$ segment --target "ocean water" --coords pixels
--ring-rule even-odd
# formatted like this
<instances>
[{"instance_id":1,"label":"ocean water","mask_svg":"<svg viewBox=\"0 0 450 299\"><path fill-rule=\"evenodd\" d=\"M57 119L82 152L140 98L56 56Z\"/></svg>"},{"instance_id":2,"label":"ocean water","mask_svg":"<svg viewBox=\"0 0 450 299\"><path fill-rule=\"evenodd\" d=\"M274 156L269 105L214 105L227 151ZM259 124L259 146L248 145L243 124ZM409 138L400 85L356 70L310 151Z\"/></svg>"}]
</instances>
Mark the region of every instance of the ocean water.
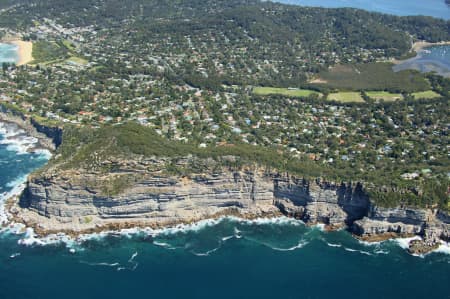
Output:
<instances>
[{"instance_id":1,"label":"ocean water","mask_svg":"<svg viewBox=\"0 0 450 299\"><path fill-rule=\"evenodd\" d=\"M441 46L436 46L428 47L420 51L416 57L407 60L393 67L393 71L399 71L409 69L413 69L417 70L421 72L431 72L433 71L441 75L446 77L450 77L450 45L443 45Z\"/></svg>"},{"instance_id":2,"label":"ocean water","mask_svg":"<svg viewBox=\"0 0 450 299\"><path fill-rule=\"evenodd\" d=\"M0 43L0 64L5 63L3 62L12 63L16 63L18 60L18 47L15 45L10 44Z\"/></svg>"},{"instance_id":3,"label":"ocean water","mask_svg":"<svg viewBox=\"0 0 450 299\"><path fill-rule=\"evenodd\" d=\"M449 298L450 258L448 254L436 252L423 257L408 255L397 240L373 245L361 244L344 231L324 232L318 227L309 228L298 222L285 219L248 222L227 218L220 221L206 221L195 226L157 232L145 231L92 237L78 243L68 242L49 245L17 245L21 236L4 234L0 239L0 298L7 298L403 298Z\"/></svg>"},{"instance_id":4,"label":"ocean water","mask_svg":"<svg viewBox=\"0 0 450 299\"><path fill-rule=\"evenodd\" d=\"M36 239L31 230L15 229L4 229L0 234L0 299L55 298L276 298L450 298L449 288L450 274L450 246L441 246L439 250L423 257L411 256L404 249L407 240L388 241L369 245L358 241L345 231L324 232L320 226L308 227L299 221L285 218L246 221L235 218L226 218L218 220L206 220L193 225L161 230L126 230L119 233L108 233L84 236L76 240L63 236L51 236L44 239ZM31 155L25 151L33 147L33 143L14 128L0 125L0 183L2 192L12 192L23 180L25 175L45 163L49 156L40 153Z\"/></svg>"},{"instance_id":5,"label":"ocean water","mask_svg":"<svg viewBox=\"0 0 450 299\"><path fill-rule=\"evenodd\" d=\"M401 16L418 15L423 15L450 20L450 6L446 4L444 0L278 0L277 2L306 6L317 6L333 8L342 7L349 7L390 14Z\"/></svg>"}]
</instances>

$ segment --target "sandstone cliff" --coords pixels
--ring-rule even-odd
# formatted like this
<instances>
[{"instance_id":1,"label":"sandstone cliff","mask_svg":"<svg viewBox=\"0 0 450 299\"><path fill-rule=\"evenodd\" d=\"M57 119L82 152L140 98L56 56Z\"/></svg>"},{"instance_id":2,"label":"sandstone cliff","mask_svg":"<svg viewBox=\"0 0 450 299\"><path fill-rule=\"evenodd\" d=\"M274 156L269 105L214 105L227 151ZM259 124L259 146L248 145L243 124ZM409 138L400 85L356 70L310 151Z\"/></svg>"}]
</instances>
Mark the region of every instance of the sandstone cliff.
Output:
<instances>
[{"instance_id":1,"label":"sandstone cliff","mask_svg":"<svg viewBox=\"0 0 450 299\"><path fill-rule=\"evenodd\" d=\"M284 214L312 224L323 223L332 228L347 228L352 232L368 240L377 240L388 237L417 235L424 236L425 242L417 251L423 250L423 246L433 247L440 239L449 240L450 216L442 211L426 209L396 208L384 208L373 205L361 184L323 182L319 179L310 180L264 170L257 167L237 170L222 168L202 173L195 173L185 176L170 174L165 171L167 161L160 158L146 159L143 158L101 162L112 166L114 170L106 172L82 169L76 170L49 169L29 179L27 187L20 200L20 207L12 210L16 218L45 232L65 230L78 232L135 226L161 226L196 221L201 219L231 214L249 218ZM181 164L189 163L183 160Z\"/></svg>"},{"instance_id":2,"label":"sandstone cliff","mask_svg":"<svg viewBox=\"0 0 450 299\"><path fill-rule=\"evenodd\" d=\"M41 124L34 119L26 115L19 111L13 110L9 108L4 105L0 104L0 122L7 123L11 123L16 125L25 131L27 135L32 136L38 139L38 147L44 148L53 151L62 143L62 137L63 131L61 127L55 126L48 126Z\"/></svg>"}]
</instances>

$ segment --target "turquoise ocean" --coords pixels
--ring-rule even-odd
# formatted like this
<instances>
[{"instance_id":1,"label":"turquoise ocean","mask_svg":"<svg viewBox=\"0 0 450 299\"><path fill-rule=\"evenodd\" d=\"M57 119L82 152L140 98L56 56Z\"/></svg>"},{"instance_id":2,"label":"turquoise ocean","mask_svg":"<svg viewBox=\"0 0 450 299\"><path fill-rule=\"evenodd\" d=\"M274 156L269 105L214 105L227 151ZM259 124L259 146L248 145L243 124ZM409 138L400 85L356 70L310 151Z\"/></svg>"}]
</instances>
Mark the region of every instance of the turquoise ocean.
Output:
<instances>
[{"instance_id":1,"label":"turquoise ocean","mask_svg":"<svg viewBox=\"0 0 450 299\"><path fill-rule=\"evenodd\" d=\"M6 62L9 63L14 63L18 61L18 52L17 54L18 47L15 45L3 43L0 43L0 63Z\"/></svg>"}]
</instances>

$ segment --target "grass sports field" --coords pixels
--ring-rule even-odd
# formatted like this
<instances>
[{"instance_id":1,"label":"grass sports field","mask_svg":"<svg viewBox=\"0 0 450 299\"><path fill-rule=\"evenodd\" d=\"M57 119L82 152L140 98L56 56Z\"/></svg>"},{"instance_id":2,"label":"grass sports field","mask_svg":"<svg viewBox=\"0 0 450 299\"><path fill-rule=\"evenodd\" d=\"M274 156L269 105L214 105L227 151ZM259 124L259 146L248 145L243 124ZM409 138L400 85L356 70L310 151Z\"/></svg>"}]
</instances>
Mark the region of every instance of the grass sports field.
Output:
<instances>
[{"instance_id":1,"label":"grass sports field","mask_svg":"<svg viewBox=\"0 0 450 299\"><path fill-rule=\"evenodd\" d=\"M322 96L322 94L313 90L303 89L290 89L286 88L264 87L254 87L253 93L261 96L270 95L280 95L294 97L307 97L313 94L317 94L318 96ZM352 102L357 103L361 103L365 101L359 91L339 91L328 95L327 99L343 103L348 103ZM390 102L404 99L403 95L399 93L392 93L385 91L367 91L366 93L368 97L378 101L382 100L386 102ZM431 99L439 97L441 96L433 91L429 90L427 91L411 93L412 96L416 99Z\"/></svg>"},{"instance_id":2,"label":"grass sports field","mask_svg":"<svg viewBox=\"0 0 450 299\"><path fill-rule=\"evenodd\" d=\"M436 98L441 96L437 93L433 91L429 90L429 91L420 92L412 93L412 94L415 98L416 99L431 99Z\"/></svg>"},{"instance_id":3,"label":"grass sports field","mask_svg":"<svg viewBox=\"0 0 450 299\"><path fill-rule=\"evenodd\" d=\"M399 93L393 93L382 91L369 91L365 93L368 94L366 95L373 99L377 100L392 101L399 100L403 99L403 95Z\"/></svg>"},{"instance_id":4,"label":"grass sports field","mask_svg":"<svg viewBox=\"0 0 450 299\"><path fill-rule=\"evenodd\" d=\"M328 95L328 100L332 100L345 103L348 102L364 102L364 101L360 93L361 92L339 92L337 93L332 93Z\"/></svg>"},{"instance_id":5,"label":"grass sports field","mask_svg":"<svg viewBox=\"0 0 450 299\"><path fill-rule=\"evenodd\" d=\"M321 95L320 93L312 90L302 89L293 89L283 88L263 87L255 87L253 90L254 93L258 95L273 95L277 94L281 95L297 97L307 97L313 94Z\"/></svg>"}]
</instances>

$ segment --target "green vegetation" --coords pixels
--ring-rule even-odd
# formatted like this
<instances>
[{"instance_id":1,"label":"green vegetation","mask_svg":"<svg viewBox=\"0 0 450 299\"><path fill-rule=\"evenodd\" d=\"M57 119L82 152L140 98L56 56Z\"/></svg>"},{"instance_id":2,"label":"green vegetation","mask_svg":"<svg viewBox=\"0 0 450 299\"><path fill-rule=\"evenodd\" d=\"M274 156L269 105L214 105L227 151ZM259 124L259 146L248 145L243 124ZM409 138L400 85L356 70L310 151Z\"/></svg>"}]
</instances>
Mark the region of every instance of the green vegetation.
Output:
<instances>
[{"instance_id":1,"label":"green vegetation","mask_svg":"<svg viewBox=\"0 0 450 299\"><path fill-rule=\"evenodd\" d=\"M302 174L306 177L318 177L323 174L320 167L308 160L303 161L296 159L292 159L288 156L274 149L241 144L212 147L203 149L193 144L171 141L158 135L153 129L141 126L135 123L130 122L121 125L111 126L104 126L99 129L93 129L86 127L81 128L69 126L64 129L63 142L58 149L58 154L46 167L56 166L63 169L69 169L83 167L90 169L95 169L107 172L114 170L111 165L104 165L98 163L112 157L127 159L136 155L166 157L176 159L190 155L194 155L200 158L213 158L220 161L222 157L231 156L237 157L233 161L223 162L229 166L239 167L243 165L256 163L281 170L288 170L294 173ZM108 187L104 191L115 192ZM120 183L124 181L123 177L118 179ZM121 183L120 186L127 185Z\"/></svg>"},{"instance_id":2,"label":"green vegetation","mask_svg":"<svg viewBox=\"0 0 450 299\"><path fill-rule=\"evenodd\" d=\"M84 65L88 64L88 61L86 59L75 56L72 56L69 58L64 62L71 64L82 65Z\"/></svg>"},{"instance_id":3,"label":"green vegetation","mask_svg":"<svg viewBox=\"0 0 450 299\"><path fill-rule=\"evenodd\" d=\"M374 201L380 205L393 206L400 204L406 204L410 206L438 206L446 209L448 205L447 187L449 182L447 177L431 178L419 181L394 180L386 183L386 170L381 169L365 173L359 173L353 168L344 168L340 166L320 165L308 159L298 159L273 148L267 148L242 144L212 147L202 149L194 144L171 141L158 135L154 130L134 123L126 123L121 125L111 126L106 126L96 129L85 127L80 128L69 126L64 130L63 143L59 148L58 153L50 161L46 168L78 169L83 168L108 172L113 172L116 167L114 163L102 163L106 161L132 159L138 156L169 158L166 170L172 174L185 175L207 171L211 167L229 167L233 169L239 169L243 167L256 164L260 166L310 179L319 177L336 182L347 181L378 182L373 186L368 189ZM138 178L133 175L118 173L112 180L98 182L103 194L114 195L124 192L127 187L135 183ZM188 156L192 157L188 167L179 167L177 161ZM405 170L394 168L389 173L398 174Z\"/></svg>"},{"instance_id":4,"label":"green vegetation","mask_svg":"<svg viewBox=\"0 0 450 299\"><path fill-rule=\"evenodd\" d=\"M65 39L63 41L62 39L62 44L71 52L75 51L76 49L74 45L69 41Z\"/></svg>"},{"instance_id":5,"label":"green vegetation","mask_svg":"<svg viewBox=\"0 0 450 299\"><path fill-rule=\"evenodd\" d=\"M412 97L413 95L415 99L432 99L436 98L441 97L441 95L432 90L428 90L428 91L412 93Z\"/></svg>"},{"instance_id":6,"label":"green vegetation","mask_svg":"<svg viewBox=\"0 0 450 299\"><path fill-rule=\"evenodd\" d=\"M364 101L362 97L360 92L339 92L337 93L332 93L328 95L328 100L331 100L343 103L355 102L359 103Z\"/></svg>"},{"instance_id":7,"label":"green vegetation","mask_svg":"<svg viewBox=\"0 0 450 299\"><path fill-rule=\"evenodd\" d=\"M403 95L399 93L393 93L382 91L367 91L366 94L369 97L376 100L393 101L399 100L403 99Z\"/></svg>"},{"instance_id":8,"label":"green vegetation","mask_svg":"<svg viewBox=\"0 0 450 299\"><path fill-rule=\"evenodd\" d=\"M294 89L284 88L262 87L255 87L253 90L254 93L258 95L277 95L277 94L286 96L301 97L308 97L312 95L322 96L323 95L313 90L303 89Z\"/></svg>"},{"instance_id":9,"label":"green vegetation","mask_svg":"<svg viewBox=\"0 0 450 299\"><path fill-rule=\"evenodd\" d=\"M77 65L85 65L89 62L84 58L80 57L74 52L75 48L69 41L65 40L59 41L37 41L33 43L33 52L32 54L34 59L33 63L37 64L41 63L46 65L60 63L64 62L65 63Z\"/></svg>"},{"instance_id":10,"label":"green vegetation","mask_svg":"<svg viewBox=\"0 0 450 299\"><path fill-rule=\"evenodd\" d=\"M111 178L110 178L106 181L101 181L100 184L100 188L103 195L108 196L112 196L120 194L124 192L128 187L133 185L138 179L135 175L127 174L118 174Z\"/></svg>"},{"instance_id":11,"label":"green vegetation","mask_svg":"<svg viewBox=\"0 0 450 299\"><path fill-rule=\"evenodd\" d=\"M434 208L438 207L444 210L450 211L449 207L450 201L447 192L449 181L445 179L431 180L427 180L418 184L415 188L411 188L410 191L405 194L398 189L384 190L369 190L369 194L371 198L376 204L387 207L396 207L399 205L414 207L425 207ZM419 194L418 190L422 190L422 194Z\"/></svg>"},{"instance_id":12,"label":"green vegetation","mask_svg":"<svg viewBox=\"0 0 450 299\"><path fill-rule=\"evenodd\" d=\"M423 75L413 71L394 73L389 63L375 63L409 53L411 40L450 40L447 21L423 17L397 17L351 9L329 9L288 6L267 1L212 0L207 5L201 0L179 1L133 0L125 6L118 0L40 0L23 0L0 17L0 36L12 31L22 33L24 38L36 41L37 66L16 67L5 64L0 73L0 88L3 99L24 113L41 121L47 118L66 124L63 144L49 164L62 169L84 168L112 172L120 167L107 159L126 159L138 155L166 157L168 172L187 174L204 169L206 162L191 163L187 168L178 162L190 155L199 161L212 160L219 165L234 167L254 163L308 177L322 177L335 181L361 181L380 193L416 194L419 204L429 205L428 197L437 202L431 190L425 191L425 182L433 181L448 185L448 100L450 96L450 80L431 74ZM129 182L127 177L119 177L117 182L105 182L104 193L122 192ZM420 99L410 94L433 91L441 97ZM390 101L392 94L403 94L403 101ZM404 179L404 174L417 174L417 179ZM322 83L310 83L312 78L324 79ZM248 86L266 86L252 92ZM384 100L372 100L366 91L377 97ZM423 174L421 169L430 169L431 173ZM85 68L87 58L90 68Z\"/></svg>"},{"instance_id":13,"label":"green vegetation","mask_svg":"<svg viewBox=\"0 0 450 299\"><path fill-rule=\"evenodd\" d=\"M392 65L388 63L371 63L369 64L343 65L339 65L332 68L319 74L320 78L328 83L324 84L331 88L335 88L341 90L345 89L352 90L384 90L395 93L424 91L430 89L430 85L422 74L415 71L403 71L395 73L392 69Z\"/></svg>"},{"instance_id":14,"label":"green vegetation","mask_svg":"<svg viewBox=\"0 0 450 299\"><path fill-rule=\"evenodd\" d=\"M33 63L37 64L40 63L50 63L55 62L66 59L68 54L66 48L55 42L39 41L33 43L32 55L34 59Z\"/></svg>"}]
</instances>

